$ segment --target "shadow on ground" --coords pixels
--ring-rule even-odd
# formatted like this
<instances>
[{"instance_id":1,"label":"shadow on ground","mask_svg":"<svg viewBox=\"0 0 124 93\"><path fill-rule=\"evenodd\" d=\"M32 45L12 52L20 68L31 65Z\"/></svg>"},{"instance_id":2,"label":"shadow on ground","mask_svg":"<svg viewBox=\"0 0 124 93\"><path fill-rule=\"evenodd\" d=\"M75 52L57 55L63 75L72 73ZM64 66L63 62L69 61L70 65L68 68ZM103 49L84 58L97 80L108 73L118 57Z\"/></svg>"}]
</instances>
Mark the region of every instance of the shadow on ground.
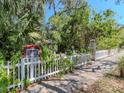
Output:
<instances>
[{"instance_id":1,"label":"shadow on ground","mask_svg":"<svg viewBox=\"0 0 124 93\"><path fill-rule=\"evenodd\" d=\"M102 61L94 63L91 65L81 66L77 68L76 69L74 72L66 75L64 77L61 81L61 79L49 79L38 83L39 87L39 89L38 87L35 91L35 88L32 92L32 90L28 90L28 93L77 93L79 92L74 92L79 90L81 89L85 89L85 86L87 89L87 82L96 80L99 75L100 77L101 73L104 74L104 70L108 70L112 69L113 66L117 64L117 62L109 60L102 60ZM97 73L94 72L99 72ZM111 76L113 75L108 75ZM107 77L107 74L106 75Z\"/></svg>"},{"instance_id":2,"label":"shadow on ground","mask_svg":"<svg viewBox=\"0 0 124 93\"><path fill-rule=\"evenodd\" d=\"M101 70L105 70L110 69L115 65L117 65L117 62L116 61L106 60L102 60L102 62L101 60L99 64L99 61L97 64L97 62L92 65L88 65L82 66L76 68L77 70L81 70L87 72L95 72L99 70L100 71Z\"/></svg>"},{"instance_id":3,"label":"shadow on ground","mask_svg":"<svg viewBox=\"0 0 124 93\"><path fill-rule=\"evenodd\" d=\"M43 82L39 83L40 86L44 87L50 91L52 91L48 93L74 93L75 90L78 89L80 84L79 83L80 81L72 79L66 79L64 80L60 81L62 80L59 81L59 85L53 84L55 85L51 85L47 83ZM67 84L63 82L65 81L69 82ZM41 87L41 89L42 89L42 88ZM39 93L40 93L40 92L39 91Z\"/></svg>"},{"instance_id":4,"label":"shadow on ground","mask_svg":"<svg viewBox=\"0 0 124 93\"><path fill-rule=\"evenodd\" d=\"M67 92L63 90L58 87L54 86L41 82L40 85L43 86L44 86L44 87L56 92L57 93L67 93Z\"/></svg>"}]
</instances>

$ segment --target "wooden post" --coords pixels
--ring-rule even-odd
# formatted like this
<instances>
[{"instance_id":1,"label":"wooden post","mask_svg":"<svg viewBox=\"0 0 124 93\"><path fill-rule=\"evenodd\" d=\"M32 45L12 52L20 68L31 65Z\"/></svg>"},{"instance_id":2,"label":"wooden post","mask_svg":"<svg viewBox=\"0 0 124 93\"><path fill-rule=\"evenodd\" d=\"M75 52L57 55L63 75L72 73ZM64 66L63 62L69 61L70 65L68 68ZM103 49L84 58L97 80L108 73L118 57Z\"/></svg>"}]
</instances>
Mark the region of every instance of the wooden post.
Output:
<instances>
[{"instance_id":1,"label":"wooden post","mask_svg":"<svg viewBox=\"0 0 124 93\"><path fill-rule=\"evenodd\" d=\"M91 60L94 61L95 61L96 57L95 59L96 53L96 44L95 39L93 39L89 42L91 42Z\"/></svg>"}]
</instances>

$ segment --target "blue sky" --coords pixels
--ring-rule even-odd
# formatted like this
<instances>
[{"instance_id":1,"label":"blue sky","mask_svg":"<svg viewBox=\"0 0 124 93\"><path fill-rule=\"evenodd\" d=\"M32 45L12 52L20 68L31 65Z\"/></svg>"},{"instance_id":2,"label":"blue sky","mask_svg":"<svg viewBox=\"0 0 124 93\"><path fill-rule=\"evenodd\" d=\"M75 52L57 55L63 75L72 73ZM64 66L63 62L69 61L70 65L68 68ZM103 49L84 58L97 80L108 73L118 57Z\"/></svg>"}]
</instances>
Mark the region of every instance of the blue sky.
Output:
<instances>
[{"instance_id":1,"label":"blue sky","mask_svg":"<svg viewBox=\"0 0 124 93\"><path fill-rule=\"evenodd\" d=\"M91 9L95 9L97 12L101 12L105 10L105 9L109 9L113 10L116 14L115 17L114 17L119 24L124 24L124 3L118 4L114 4L116 3L112 0L107 0L109 1L103 0L87 0L89 5L90 5ZM45 21L47 23L50 16L52 16L54 13L53 9L49 9L47 5L46 10L46 14L45 12L46 16ZM62 5L60 4L58 5L56 10L59 11L62 7ZM56 4L58 4L58 1L60 0L56 0Z\"/></svg>"},{"instance_id":2,"label":"blue sky","mask_svg":"<svg viewBox=\"0 0 124 93\"><path fill-rule=\"evenodd\" d=\"M45 9L45 23L47 23L50 16L51 18L52 14L53 16L54 14L53 8L50 8L50 10L48 4ZM63 7L64 6L59 3L59 0L55 0L56 4L55 2L56 6L56 11L58 11L62 9Z\"/></svg>"}]
</instances>

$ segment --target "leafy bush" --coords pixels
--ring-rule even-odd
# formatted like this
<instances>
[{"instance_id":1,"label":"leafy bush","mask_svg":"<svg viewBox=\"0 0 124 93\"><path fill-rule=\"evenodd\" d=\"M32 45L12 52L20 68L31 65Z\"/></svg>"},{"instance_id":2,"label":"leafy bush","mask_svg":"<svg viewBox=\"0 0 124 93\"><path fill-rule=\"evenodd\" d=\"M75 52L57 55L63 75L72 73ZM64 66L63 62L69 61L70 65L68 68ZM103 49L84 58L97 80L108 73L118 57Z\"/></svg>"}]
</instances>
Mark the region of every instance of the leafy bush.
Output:
<instances>
[{"instance_id":1,"label":"leafy bush","mask_svg":"<svg viewBox=\"0 0 124 93\"><path fill-rule=\"evenodd\" d=\"M11 58L11 62L12 60L13 65L17 64L20 59L20 51L16 52Z\"/></svg>"},{"instance_id":2,"label":"leafy bush","mask_svg":"<svg viewBox=\"0 0 124 93\"><path fill-rule=\"evenodd\" d=\"M97 48L100 49L110 49L118 46L122 41L119 36L118 34L113 34L108 37L103 37L103 36L97 39ZM113 41L114 41L114 42L113 43Z\"/></svg>"},{"instance_id":3,"label":"leafy bush","mask_svg":"<svg viewBox=\"0 0 124 93\"><path fill-rule=\"evenodd\" d=\"M2 66L0 66L1 70L0 71L0 93L6 93L7 92L7 88L9 84L9 77L7 77L7 74Z\"/></svg>"},{"instance_id":4,"label":"leafy bush","mask_svg":"<svg viewBox=\"0 0 124 93\"><path fill-rule=\"evenodd\" d=\"M30 80L23 79L25 80L23 82L25 87L27 88L30 84L31 83Z\"/></svg>"},{"instance_id":5,"label":"leafy bush","mask_svg":"<svg viewBox=\"0 0 124 93\"><path fill-rule=\"evenodd\" d=\"M73 70L74 66L74 62L72 61L68 58L64 58L60 60L62 61L61 67L63 70L63 72L68 72Z\"/></svg>"},{"instance_id":6,"label":"leafy bush","mask_svg":"<svg viewBox=\"0 0 124 93\"><path fill-rule=\"evenodd\" d=\"M49 61L53 60L54 59L56 55L54 55L53 51L48 48L47 46L43 46L42 49L42 58L41 59L48 62Z\"/></svg>"},{"instance_id":7,"label":"leafy bush","mask_svg":"<svg viewBox=\"0 0 124 93\"><path fill-rule=\"evenodd\" d=\"M119 66L120 77L124 78L124 56L122 57L121 57L118 64Z\"/></svg>"},{"instance_id":8,"label":"leafy bush","mask_svg":"<svg viewBox=\"0 0 124 93\"><path fill-rule=\"evenodd\" d=\"M118 64L119 66L119 68L123 68L124 70L124 56L122 57L121 57Z\"/></svg>"},{"instance_id":9,"label":"leafy bush","mask_svg":"<svg viewBox=\"0 0 124 93\"><path fill-rule=\"evenodd\" d=\"M9 77L8 77L6 72L3 66L4 62L2 55L0 53L0 93L6 93L7 92L7 88L9 84Z\"/></svg>"}]
</instances>

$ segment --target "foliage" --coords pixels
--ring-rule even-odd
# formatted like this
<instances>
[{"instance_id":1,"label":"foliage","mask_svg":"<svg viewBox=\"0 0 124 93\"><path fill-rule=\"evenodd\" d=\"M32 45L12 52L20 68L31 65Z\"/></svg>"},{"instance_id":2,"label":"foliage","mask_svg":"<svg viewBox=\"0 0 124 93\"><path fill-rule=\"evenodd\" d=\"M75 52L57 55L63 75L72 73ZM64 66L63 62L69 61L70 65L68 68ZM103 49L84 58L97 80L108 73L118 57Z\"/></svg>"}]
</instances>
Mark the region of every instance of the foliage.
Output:
<instances>
[{"instance_id":1,"label":"foliage","mask_svg":"<svg viewBox=\"0 0 124 93\"><path fill-rule=\"evenodd\" d=\"M20 56L20 51L16 52L11 58L11 62L12 60L13 65L18 63L20 60L21 54Z\"/></svg>"},{"instance_id":2,"label":"foliage","mask_svg":"<svg viewBox=\"0 0 124 93\"><path fill-rule=\"evenodd\" d=\"M121 39L121 44L120 42L119 46L121 49L124 45L124 27L122 25L122 28L121 26L119 30L120 34L121 35L119 35Z\"/></svg>"},{"instance_id":3,"label":"foliage","mask_svg":"<svg viewBox=\"0 0 124 93\"><path fill-rule=\"evenodd\" d=\"M47 64L46 70L50 65L54 66L56 65L54 61L57 56L54 52L61 53L66 53L70 55L75 51L79 53L86 52L90 51L89 50L90 39L95 39L97 46L98 49L109 49L117 46L122 42L123 36L120 37L120 32L119 32L117 24L114 18L113 18L115 13L111 10L106 10L101 13L98 13L91 9L86 1L87 0L60 0L60 2L63 6L62 10L58 12L55 11L55 15L52 16L49 20L49 26L47 31L44 30L46 30L44 24L44 5L48 4L55 9L55 0L4 0L0 0L0 30L1 28L0 35L0 68L1 66L0 75L0 92L2 93L6 89L9 83L9 79L6 74L6 72L2 66L5 62L6 61L12 61L14 65L15 64L19 61L20 57L20 51L23 45L30 44L36 44L39 40L42 47L42 60L48 63ZM61 67L65 72L66 68L70 71L73 67L75 63L70 60L71 59L65 58L60 60L62 61ZM49 45L47 45L43 43L47 40L51 40L53 44ZM2 84L6 80L6 84L2 85ZM25 85L27 81L24 81Z\"/></svg>"},{"instance_id":4,"label":"foliage","mask_svg":"<svg viewBox=\"0 0 124 93\"><path fill-rule=\"evenodd\" d=\"M105 39L107 35L110 36L112 32L117 30L117 26L115 21L113 18L114 14L112 10L107 10L102 13L98 13L94 12L92 14L92 10L89 7L89 6L85 0L60 0L60 2L63 6L63 7L62 11L56 12L54 16L49 19L49 23L50 25L49 29L52 31L47 32L45 31L44 22L43 17L44 19L44 5L48 2L49 6L55 8L55 1L53 0L43 0L41 1L37 0L33 1L31 0L27 1L19 0L21 1L16 0L16 2L12 1L8 1L4 2L0 1L1 6L0 7L0 22L1 20L0 29L1 29L0 34L0 50L4 56L6 60L10 60L12 55L13 55L18 51L20 50L23 45L31 43L36 43L36 41L43 41L41 42L42 44L45 39L51 39L53 40L55 44L53 46L55 51L60 52L71 54L73 50L76 50L76 52L81 52L88 51L88 47L91 39L94 38L97 40L98 37L102 38L101 36L105 37Z\"/></svg>"},{"instance_id":5,"label":"foliage","mask_svg":"<svg viewBox=\"0 0 124 93\"><path fill-rule=\"evenodd\" d=\"M119 66L119 68L124 68L124 57L121 57L118 64Z\"/></svg>"},{"instance_id":6,"label":"foliage","mask_svg":"<svg viewBox=\"0 0 124 93\"><path fill-rule=\"evenodd\" d=\"M62 62L61 67L63 69L63 73L68 72L73 70L74 66L74 62L72 61L68 58L62 58L61 61Z\"/></svg>"},{"instance_id":7,"label":"foliage","mask_svg":"<svg viewBox=\"0 0 124 93\"><path fill-rule=\"evenodd\" d=\"M43 21L44 13L44 3L45 5L48 1L49 3L53 0L33 0L0 0L0 30L0 66L1 70L0 71L0 93L6 93L7 89L7 88L9 84L9 79L5 70L3 67L3 64L8 61L12 61L13 63L13 65L17 63L18 62L20 58L20 54L19 51L21 50L22 46L26 44L35 43L39 40L41 40L41 42L44 38L43 37L44 34L41 32L39 31L43 31L44 25L43 26L44 19ZM16 80L10 80L11 81L16 82ZM15 67L12 68L15 69Z\"/></svg>"},{"instance_id":8,"label":"foliage","mask_svg":"<svg viewBox=\"0 0 124 93\"><path fill-rule=\"evenodd\" d=\"M51 32L51 39L55 41L56 43L60 43L62 40L61 39L61 35L58 31L55 31Z\"/></svg>"},{"instance_id":9,"label":"foliage","mask_svg":"<svg viewBox=\"0 0 124 93\"><path fill-rule=\"evenodd\" d=\"M0 22L1 20L0 29L1 29L0 34L0 50L4 56L6 60L10 60L12 55L21 49L21 48L24 44L36 42L35 41L38 39L31 37L29 33L35 32L40 30L41 29L40 27L42 24L42 16L43 12L38 10L42 9L40 5L42 3L40 2L38 3L36 2L40 0L35 0L35 2L34 2L31 0L27 1L21 0L11 1L13 0L8 1L9 0L2 2L1 0L0 3Z\"/></svg>"},{"instance_id":10,"label":"foliage","mask_svg":"<svg viewBox=\"0 0 124 93\"><path fill-rule=\"evenodd\" d=\"M114 12L108 9L107 11L106 9L103 13L99 14L101 13L95 13L94 17L92 17L91 28L93 30L92 33L93 38L96 40L98 50L99 49L109 49L115 47L117 47L119 44L121 42L119 29L113 17L114 16Z\"/></svg>"},{"instance_id":11,"label":"foliage","mask_svg":"<svg viewBox=\"0 0 124 93\"><path fill-rule=\"evenodd\" d=\"M25 87L27 88L29 86L30 82L30 80L24 79L24 81L23 82Z\"/></svg>"},{"instance_id":12,"label":"foliage","mask_svg":"<svg viewBox=\"0 0 124 93\"><path fill-rule=\"evenodd\" d=\"M7 91L7 90L9 83L9 77L8 77L4 67L3 68L4 61L2 56L0 52L0 93L6 93Z\"/></svg>"},{"instance_id":13,"label":"foliage","mask_svg":"<svg viewBox=\"0 0 124 93\"><path fill-rule=\"evenodd\" d=\"M53 54L55 53L46 46L43 46L42 49L42 60L48 62L52 61L56 56L56 54Z\"/></svg>"},{"instance_id":14,"label":"foliage","mask_svg":"<svg viewBox=\"0 0 124 93\"><path fill-rule=\"evenodd\" d=\"M0 64L3 64L4 62L4 58L1 52L0 53Z\"/></svg>"},{"instance_id":15,"label":"foliage","mask_svg":"<svg viewBox=\"0 0 124 93\"><path fill-rule=\"evenodd\" d=\"M72 54L73 49L74 50L79 53L82 52L88 52L89 50L90 41L91 39L95 39L96 43L98 44L97 47L99 49L106 49L110 48L117 47L121 41L118 27L116 22L114 18L113 18L115 13L111 10L108 9L102 12L103 13L98 13L93 10L90 9L89 6L86 1L81 2L79 5L74 7L72 6L66 6L66 3L62 11L60 11L54 15L54 16L49 19L50 28L51 32L55 32L55 34L58 30L59 36L58 34L58 38L56 34L56 39L52 38L50 38L54 41L59 42L57 43L56 43L58 47L58 52L63 52L63 53L67 52L68 54ZM70 3L80 2L80 0L79 1L75 1ZM66 0L68 1L64 1L68 4L69 0ZM116 42L111 42L114 40ZM61 43L60 41L61 38Z\"/></svg>"},{"instance_id":16,"label":"foliage","mask_svg":"<svg viewBox=\"0 0 124 93\"><path fill-rule=\"evenodd\" d=\"M0 92L2 93L6 93L7 91L7 90L9 83L9 78L8 78L6 73L3 67L0 66L1 70L0 71Z\"/></svg>"},{"instance_id":17,"label":"foliage","mask_svg":"<svg viewBox=\"0 0 124 93\"><path fill-rule=\"evenodd\" d=\"M44 25L44 21L43 16L44 18L44 5L48 3L51 5L53 4L54 0L33 0L35 1L30 0L26 1L22 0L4 0L0 0L0 23L1 21L0 27L1 31L0 32L0 53L1 51L3 56L4 54L5 60L10 60L12 55L13 55L22 48L23 45L32 43L36 43L36 41L43 41L44 38L45 40L43 32L40 31L43 31L45 27Z\"/></svg>"},{"instance_id":18,"label":"foliage","mask_svg":"<svg viewBox=\"0 0 124 93\"><path fill-rule=\"evenodd\" d=\"M84 40L83 39L83 35L82 37L83 33L82 29L85 23L86 24L87 24L88 18L87 16L89 16L89 12L88 8L86 8L85 7L87 7L87 4L86 5L85 3L81 5L80 3L80 6L75 7L75 9L69 11L71 12L69 14L68 11L63 13L60 15L59 13L54 16L50 18L49 22L52 28L51 29L51 30L56 31L58 31L59 35L60 33L61 38L61 42L57 43L58 45L58 52L64 52L62 53L67 52L69 55L73 50L77 50L77 52L82 52L83 48L83 44ZM83 21L81 24L81 20ZM62 12L65 11L64 9ZM83 8L85 8L84 11ZM84 12L84 14L81 13Z\"/></svg>"},{"instance_id":19,"label":"foliage","mask_svg":"<svg viewBox=\"0 0 124 93\"><path fill-rule=\"evenodd\" d=\"M117 47L122 41L118 34L114 34L116 35L111 35L111 38L110 36L108 37L102 37L98 38L98 40L96 41L98 41L97 45L98 49L109 49Z\"/></svg>"},{"instance_id":20,"label":"foliage","mask_svg":"<svg viewBox=\"0 0 124 93\"><path fill-rule=\"evenodd\" d=\"M118 65L119 67L120 77L124 78L124 56L120 58Z\"/></svg>"}]
</instances>

